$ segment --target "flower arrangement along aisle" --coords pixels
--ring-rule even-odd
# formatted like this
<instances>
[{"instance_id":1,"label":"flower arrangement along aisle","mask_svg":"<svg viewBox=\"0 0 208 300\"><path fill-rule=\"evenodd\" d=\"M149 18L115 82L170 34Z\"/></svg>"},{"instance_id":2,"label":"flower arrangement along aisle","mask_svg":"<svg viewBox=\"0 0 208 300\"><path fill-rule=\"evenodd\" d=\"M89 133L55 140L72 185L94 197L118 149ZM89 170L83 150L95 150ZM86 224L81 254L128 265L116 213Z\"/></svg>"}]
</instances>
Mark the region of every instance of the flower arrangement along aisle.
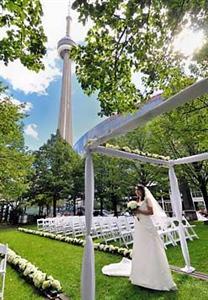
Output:
<instances>
[{"instance_id":1,"label":"flower arrangement along aisle","mask_svg":"<svg viewBox=\"0 0 208 300\"><path fill-rule=\"evenodd\" d=\"M82 239L75 238L71 237L67 237L63 235L59 234L55 234L47 232L43 232L39 230L33 230L25 228L21 228L21 227L17 229L21 232L23 232L29 234L37 235L42 237L60 241L66 243L78 246L82 246L83 247L85 245L85 241ZM132 254L132 251L133 250L122 247L118 247L113 245L108 245L101 243L94 243L94 249L99 251L106 252L114 254L116 254L124 256L128 258L131 258Z\"/></svg>"},{"instance_id":2,"label":"flower arrangement along aisle","mask_svg":"<svg viewBox=\"0 0 208 300\"><path fill-rule=\"evenodd\" d=\"M40 270L40 269L27 260L16 254L13 250L9 249L8 254L7 260L9 264L21 274L24 278L35 286L42 294L47 295L51 295L55 296L59 294L61 292L62 288L60 282L52 277L52 276L48 275Z\"/></svg>"}]
</instances>

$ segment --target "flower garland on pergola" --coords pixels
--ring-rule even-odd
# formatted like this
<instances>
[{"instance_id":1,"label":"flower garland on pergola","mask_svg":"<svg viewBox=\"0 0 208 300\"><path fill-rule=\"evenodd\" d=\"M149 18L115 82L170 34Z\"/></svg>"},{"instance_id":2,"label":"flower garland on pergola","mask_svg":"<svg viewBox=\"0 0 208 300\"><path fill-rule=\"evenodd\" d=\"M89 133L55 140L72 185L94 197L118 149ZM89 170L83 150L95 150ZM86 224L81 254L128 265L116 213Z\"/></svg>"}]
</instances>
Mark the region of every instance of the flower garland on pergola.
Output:
<instances>
[{"instance_id":1,"label":"flower garland on pergola","mask_svg":"<svg viewBox=\"0 0 208 300\"><path fill-rule=\"evenodd\" d=\"M128 132L140 126L145 124L157 116L170 111L194 99L203 95L208 92L208 79L204 79L183 90L169 99L165 101L159 96L155 97L148 103L138 110L136 113L122 116L112 116L99 124L83 136L75 145L75 150L81 155L85 155L85 207L86 229L86 243L83 257L82 272L82 300L95 300L95 279L94 256L94 249L92 239L90 235L93 215L94 195L94 175L92 154L95 152L105 155L128 159L132 159L140 161L144 163L149 163L163 167L168 169L170 184L172 209L179 222L179 232L181 248L185 263L185 266L182 270L187 273L191 273L195 270L191 265L187 243L182 222L182 205L181 196L179 190L178 183L174 168L175 165L191 163L208 159L208 152L188 157L180 158L175 160L159 155L154 155L147 153L143 153L138 150L131 150L127 147L120 148L112 145L101 146L110 139Z\"/></svg>"},{"instance_id":2,"label":"flower garland on pergola","mask_svg":"<svg viewBox=\"0 0 208 300\"><path fill-rule=\"evenodd\" d=\"M165 156L153 153L145 152L141 151L137 149L131 149L127 146L120 147L119 145L114 145L107 143L105 145L106 148L117 149L115 150L125 151L125 152L137 154L142 156L152 158L166 160L170 160L170 157L169 156Z\"/></svg>"}]
</instances>

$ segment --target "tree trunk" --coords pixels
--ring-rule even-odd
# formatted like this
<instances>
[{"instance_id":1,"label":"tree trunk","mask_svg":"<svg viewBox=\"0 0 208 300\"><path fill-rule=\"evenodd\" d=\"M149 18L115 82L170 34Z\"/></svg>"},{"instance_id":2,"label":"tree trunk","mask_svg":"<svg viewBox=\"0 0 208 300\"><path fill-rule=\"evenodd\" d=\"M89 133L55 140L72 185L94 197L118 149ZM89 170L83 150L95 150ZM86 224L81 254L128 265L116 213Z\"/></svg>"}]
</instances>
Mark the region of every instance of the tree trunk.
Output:
<instances>
[{"instance_id":1,"label":"tree trunk","mask_svg":"<svg viewBox=\"0 0 208 300\"><path fill-rule=\"evenodd\" d=\"M101 195L100 200L100 213L102 217L103 214L103 199Z\"/></svg>"},{"instance_id":2,"label":"tree trunk","mask_svg":"<svg viewBox=\"0 0 208 300\"><path fill-rule=\"evenodd\" d=\"M8 219L9 209L9 205L6 205L6 208L4 218L4 219L6 223Z\"/></svg>"},{"instance_id":3,"label":"tree trunk","mask_svg":"<svg viewBox=\"0 0 208 300\"><path fill-rule=\"evenodd\" d=\"M77 199L73 198L73 214L76 215L76 200Z\"/></svg>"},{"instance_id":4,"label":"tree trunk","mask_svg":"<svg viewBox=\"0 0 208 300\"><path fill-rule=\"evenodd\" d=\"M112 193L111 196L112 196L112 200L113 206L114 216L118 217L116 216L118 216L117 205L117 196L116 195Z\"/></svg>"},{"instance_id":5,"label":"tree trunk","mask_svg":"<svg viewBox=\"0 0 208 300\"><path fill-rule=\"evenodd\" d=\"M194 207L193 201L190 190L188 183L185 178L179 178L179 181L180 191L182 194L183 198L183 202L184 210L192 210L196 209Z\"/></svg>"},{"instance_id":6,"label":"tree trunk","mask_svg":"<svg viewBox=\"0 0 208 300\"><path fill-rule=\"evenodd\" d=\"M1 207L0 218L0 222L2 222L3 216L4 204L2 204Z\"/></svg>"},{"instance_id":7,"label":"tree trunk","mask_svg":"<svg viewBox=\"0 0 208 300\"><path fill-rule=\"evenodd\" d=\"M56 217L56 207L57 201L56 197L53 197L53 217Z\"/></svg>"},{"instance_id":8,"label":"tree trunk","mask_svg":"<svg viewBox=\"0 0 208 300\"><path fill-rule=\"evenodd\" d=\"M39 206L39 216L41 217L43 214L43 208L40 204Z\"/></svg>"},{"instance_id":9,"label":"tree trunk","mask_svg":"<svg viewBox=\"0 0 208 300\"><path fill-rule=\"evenodd\" d=\"M46 206L46 216L49 216L50 210L50 205L48 203Z\"/></svg>"},{"instance_id":10,"label":"tree trunk","mask_svg":"<svg viewBox=\"0 0 208 300\"><path fill-rule=\"evenodd\" d=\"M206 183L203 181L201 181L200 186L201 191L205 202L206 208L207 212L208 210L208 194L206 186Z\"/></svg>"},{"instance_id":11,"label":"tree trunk","mask_svg":"<svg viewBox=\"0 0 208 300\"><path fill-rule=\"evenodd\" d=\"M184 178L180 178L179 181L180 192L182 193L183 201L183 208L185 211L185 217L189 220L197 220L197 218L193 201L190 190L187 180Z\"/></svg>"}]
</instances>

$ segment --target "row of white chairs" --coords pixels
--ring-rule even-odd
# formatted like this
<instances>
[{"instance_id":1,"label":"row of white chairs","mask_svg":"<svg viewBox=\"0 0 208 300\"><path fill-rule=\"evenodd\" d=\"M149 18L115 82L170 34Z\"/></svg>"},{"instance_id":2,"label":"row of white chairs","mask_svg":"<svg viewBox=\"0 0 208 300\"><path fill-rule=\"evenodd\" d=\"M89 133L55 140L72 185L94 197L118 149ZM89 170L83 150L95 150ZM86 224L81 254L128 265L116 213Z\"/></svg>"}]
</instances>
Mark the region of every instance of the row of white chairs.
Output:
<instances>
[{"instance_id":1,"label":"row of white chairs","mask_svg":"<svg viewBox=\"0 0 208 300\"><path fill-rule=\"evenodd\" d=\"M93 217L91 231L91 237L104 241L106 244L113 241L119 241L120 245L124 244L128 249L128 245L133 243L134 225L134 219L132 216L128 217L124 216L114 217L101 217ZM86 232L85 217L83 216L68 216L66 217L61 217L41 219L37 219L37 226L39 230L51 232L57 234L62 234L67 236L80 237L84 236ZM161 238L163 242L165 247L170 244L176 246L180 239L179 236L179 221L173 217L168 219L170 221L162 226L158 224L156 226L158 233ZM191 225L184 216L182 222L186 238L192 241L195 238L199 238L194 230L195 225Z\"/></svg>"},{"instance_id":2,"label":"row of white chairs","mask_svg":"<svg viewBox=\"0 0 208 300\"><path fill-rule=\"evenodd\" d=\"M119 240L120 244L125 244L126 246L132 242L133 238L132 233L133 233L134 221L133 217L117 217L119 218L111 217L93 217L91 233L92 237L103 240L107 243L113 240L115 241ZM69 216L63 217L40 219L37 220L37 229L51 232L56 234L60 234L69 235L75 237L79 237L84 236L86 232L85 217L83 216Z\"/></svg>"}]
</instances>

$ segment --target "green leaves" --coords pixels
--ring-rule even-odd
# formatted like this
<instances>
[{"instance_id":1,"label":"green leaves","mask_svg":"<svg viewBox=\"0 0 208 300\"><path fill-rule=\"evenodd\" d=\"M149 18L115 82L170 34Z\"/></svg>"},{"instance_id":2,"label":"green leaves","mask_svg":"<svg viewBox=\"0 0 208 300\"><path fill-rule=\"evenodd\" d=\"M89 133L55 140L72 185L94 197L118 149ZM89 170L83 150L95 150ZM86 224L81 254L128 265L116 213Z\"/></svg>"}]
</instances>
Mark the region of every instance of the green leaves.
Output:
<instances>
[{"instance_id":1,"label":"green leaves","mask_svg":"<svg viewBox=\"0 0 208 300\"><path fill-rule=\"evenodd\" d=\"M0 9L2 10L2 14L0 16L0 27L3 27L5 30L3 37L0 41L0 60L3 60L6 65L11 61L19 58L22 64L28 68L32 70L37 71L44 68L42 60L46 52L45 43L47 39L44 33L43 27L41 21L42 11L42 7L39 0L14 0L0 0Z\"/></svg>"},{"instance_id":2,"label":"green leaves","mask_svg":"<svg viewBox=\"0 0 208 300\"><path fill-rule=\"evenodd\" d=\"M155 89L163 89L166 94L171 94L169 85L176 76L183 76L185 69L182 60L182 54L174 52L172 43L176 34L181 31L187 22L191 20L191 26L196 30L207 28L208 20L207 14L208 8L206 1L200 1L197 5L195 1L183 1L179 0L169 1L151 1L121 0L87 1L75 0L72 7L77 10L79 14L79 19L84 23L90 18L93 22L93 26L89 31L84 45L78 46L72 50L72 55L77 65L76 72L78 78L84 91L89 95L96 93L101 106L101 110L100 114L109 116L113 113L118 113L135 110L135 104L145 101ZM197 70L192 68L195 79L200 73L204 75L207 68L207 59L205 50L197 55L197 63L203 62ZM140 85L135 85L132 81L132 74L138 73L142 80L143 89Z\"/></svg>"},{"instance_id":3,"label":"green leaves","mask_svg":"<svg viewBox=\"0 0 208 300\"><path fill-rule=\"evenodd\" d=\"M19 108L10 102L9 98L5 98L0 100L0 116L1 114L0 123L0 196L8 200L12 199L13 200L22 195L28 187L27 175L31 172L32 156L24 151L24 144L22 122L23 115L19 112Z\"/></svg>"},{"instance_id":4,"label":"green leaves","mask_svg":"<svg viewBox=\"0 0 208 300\"><path fill-rule=\"evenodd\" d=\"M83 190L83 177L84 171L82 162L78 155L74 152L70 145L63 140L58 133L56 135L52 135L50 139L35 153L35 160L33 166L34 170L34 174L32 177L32 184L29 192L29 196L31 199L35 199L37 203L45 204L53 199L60 200L62 199L69 200L69 196L74 197Z\"/></svg>"}]
</instances>

